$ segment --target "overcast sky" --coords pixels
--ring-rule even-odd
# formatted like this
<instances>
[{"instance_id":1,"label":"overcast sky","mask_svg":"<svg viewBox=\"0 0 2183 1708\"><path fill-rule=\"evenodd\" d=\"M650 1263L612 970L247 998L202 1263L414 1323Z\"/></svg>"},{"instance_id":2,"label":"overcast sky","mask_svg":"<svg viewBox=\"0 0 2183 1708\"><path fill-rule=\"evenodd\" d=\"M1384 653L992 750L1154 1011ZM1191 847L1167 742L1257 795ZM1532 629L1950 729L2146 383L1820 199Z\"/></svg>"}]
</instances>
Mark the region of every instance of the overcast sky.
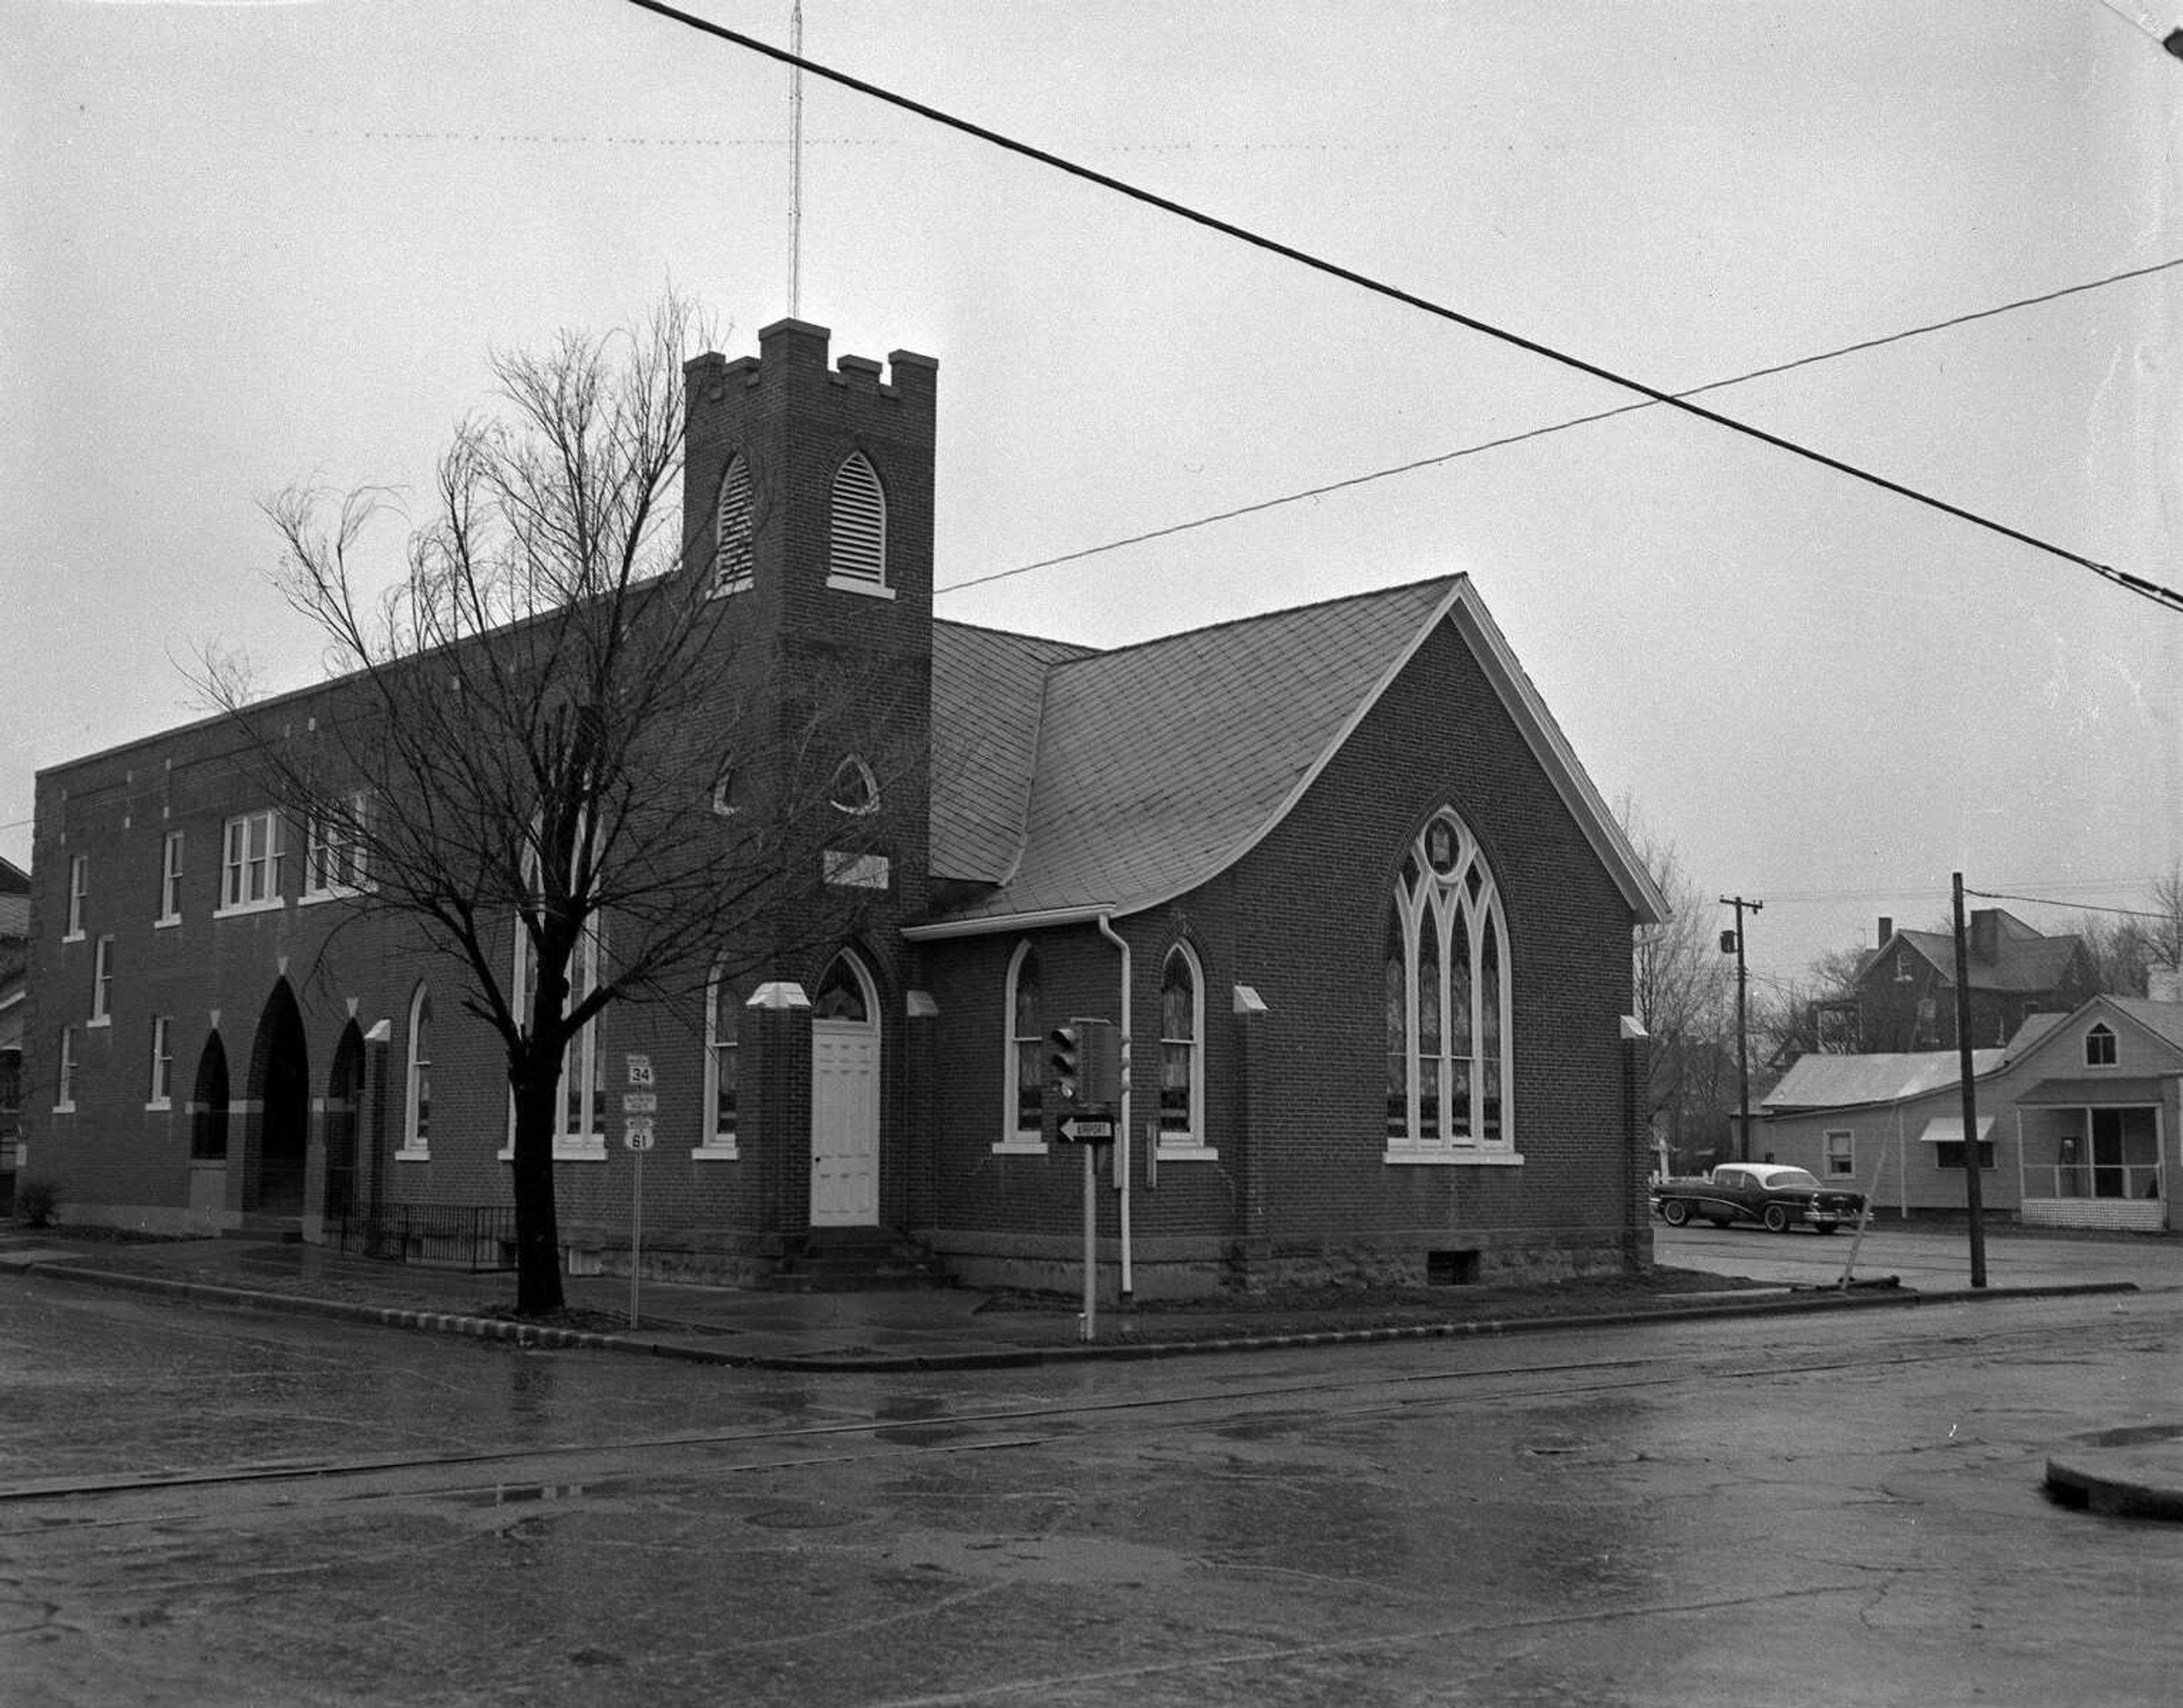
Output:
<instances>
[{"instance_id":1,"label":"overcast sky","mask_svg":"<svg viewBox=\"0 0 2183 1708\"><path fill-rule=\"evenodd\" d=\"M0 0L9 47L0 70L0 854L28 862L35 771L197 714L181 666L207 641L250 653L273 687L312 680L318 648L266 587L275 542L258 503L299 478L427 491L433 456L486 389L486 353L640 314L670 280L711 305L732 356L789 307L788 75L779 65L614 0L206 4ZM808 56L1670 391L2183 256L2176 170L2183 68L2136 24L2164 0L1477 0L1477 3L806 0ZM1820 950L1869 940L1875 915L1936 921L1958 867L1974 887L2126 905L2183 849L2183 620L2058 560L1708 426L1653 409L942 597L942 615L1105 645L1450 570L1470 573L1604 795L1632 797L1704 893L1763 898L1750 948L1761 977L1792 975ZM1625 393L853 95L806 80L802 317L833 327L835 354L919 350L941 362L937 566L942 587L1614 406ZM2175 272L2120 284L1708 395L1708 404L2091 557L2179 586ZM785 46L788 1L689 0L690 10Z\"/></svg>"}]
</instances>

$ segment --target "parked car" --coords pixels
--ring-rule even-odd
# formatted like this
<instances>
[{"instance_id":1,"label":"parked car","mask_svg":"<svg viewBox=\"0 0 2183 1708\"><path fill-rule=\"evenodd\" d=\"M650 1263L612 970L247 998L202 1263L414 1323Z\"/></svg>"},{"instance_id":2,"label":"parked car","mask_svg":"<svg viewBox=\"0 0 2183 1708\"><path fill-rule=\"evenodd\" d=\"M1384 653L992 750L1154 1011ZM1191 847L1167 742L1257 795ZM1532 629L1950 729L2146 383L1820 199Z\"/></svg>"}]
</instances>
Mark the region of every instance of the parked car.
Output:
<instances>
[{"instance_id":1,"label":"parked car","mask_svg":"<svg viewBox=\"0 0 2183 1708\"><path fill-rule=\"evenodd\" d=\"M1781 1165L1738 1164L1717 1166L1704 1177L1669 1178L1656 1182L1651 1188L1653 1208L1670 1227L1682 1227L1693 1219L1705 1219L1723 1228L1738 1221L1756 1221L1772 1232L1786 1232L1800 1225L1829 1235L1845 1222L1855 1222L1864 1213L1865 1200L1862 1193L1826 1187L1805 1169Z\"/></svg>"}]
</instances>

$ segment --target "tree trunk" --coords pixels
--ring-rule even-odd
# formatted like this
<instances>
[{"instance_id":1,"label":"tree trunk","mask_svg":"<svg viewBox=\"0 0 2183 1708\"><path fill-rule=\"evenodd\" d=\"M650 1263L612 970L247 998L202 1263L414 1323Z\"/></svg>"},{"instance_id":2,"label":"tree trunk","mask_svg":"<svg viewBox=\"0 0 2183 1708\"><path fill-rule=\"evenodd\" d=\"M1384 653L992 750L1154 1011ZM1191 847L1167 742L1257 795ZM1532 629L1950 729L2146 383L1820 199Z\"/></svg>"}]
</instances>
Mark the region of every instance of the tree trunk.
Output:
<instances>
[{"instance_id":1,"label":"tree trunk","mask_svg":"<svg viewBox=\"0 0 2183 1708\"><path fill-rule=\"evenodd\" d=\"M547 1055L542 1064L530 1066L515 1090L516 1116L512 1168L516 1235L517 1313L525 1317L542 1316L564 1306L553 1176L553 1147L558 1111L559 1079L558 1055Z\"/></svg>"}]
</instances>

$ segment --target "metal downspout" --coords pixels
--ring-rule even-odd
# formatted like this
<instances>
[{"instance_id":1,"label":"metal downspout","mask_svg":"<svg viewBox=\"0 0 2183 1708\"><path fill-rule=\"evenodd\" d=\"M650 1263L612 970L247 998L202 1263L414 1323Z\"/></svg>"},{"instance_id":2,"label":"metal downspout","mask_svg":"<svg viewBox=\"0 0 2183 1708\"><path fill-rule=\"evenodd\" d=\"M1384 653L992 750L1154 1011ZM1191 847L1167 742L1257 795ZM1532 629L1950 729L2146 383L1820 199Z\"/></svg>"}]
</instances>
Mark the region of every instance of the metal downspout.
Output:
<instances>
[{"instance_id":1,"label":"metal downspout","mask_svg":"<svg viewBox=\"0 0 2183 1708\"><path fill-rule=\"evenodd\" d=\"M1103 935L1119 948L1121 954L1119 1048L1123 1069L1114 1166L1119 1201L1119 1299L1126 1305L1133 1298L1133 1267L1131 1221L1131 1145L1133 1141L1131 1082L1131 950L1127 940L1113 928L1111 909L1100 913L1097 922Z\"/></svg>"}]
</instances>

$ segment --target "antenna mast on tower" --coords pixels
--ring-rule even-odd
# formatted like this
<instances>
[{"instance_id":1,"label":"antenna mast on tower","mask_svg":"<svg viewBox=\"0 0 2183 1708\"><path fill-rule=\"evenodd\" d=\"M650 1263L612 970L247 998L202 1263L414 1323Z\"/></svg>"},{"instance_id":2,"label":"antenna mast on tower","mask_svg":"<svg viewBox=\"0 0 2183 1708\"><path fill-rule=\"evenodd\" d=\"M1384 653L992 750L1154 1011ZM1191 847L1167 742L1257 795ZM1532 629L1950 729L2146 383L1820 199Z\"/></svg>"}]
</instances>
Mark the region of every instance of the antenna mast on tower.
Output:
<instances>
[{"instance_id":1,"label":"antenna mast on tower","mask_svg":"<svg viewBox=\"0 0 2183 1708\"><path fill-rule=\"evenodd\" d=\"M802 207L803 90L801 65L792 65L790 101L792 124L791 152L790 241L787 313L792 319L798 316L800 303L800 250ZM800 61L803 53L803 18L801 0L792 0L791 23L791 51Z\"/></svg>"}]
</instances>

